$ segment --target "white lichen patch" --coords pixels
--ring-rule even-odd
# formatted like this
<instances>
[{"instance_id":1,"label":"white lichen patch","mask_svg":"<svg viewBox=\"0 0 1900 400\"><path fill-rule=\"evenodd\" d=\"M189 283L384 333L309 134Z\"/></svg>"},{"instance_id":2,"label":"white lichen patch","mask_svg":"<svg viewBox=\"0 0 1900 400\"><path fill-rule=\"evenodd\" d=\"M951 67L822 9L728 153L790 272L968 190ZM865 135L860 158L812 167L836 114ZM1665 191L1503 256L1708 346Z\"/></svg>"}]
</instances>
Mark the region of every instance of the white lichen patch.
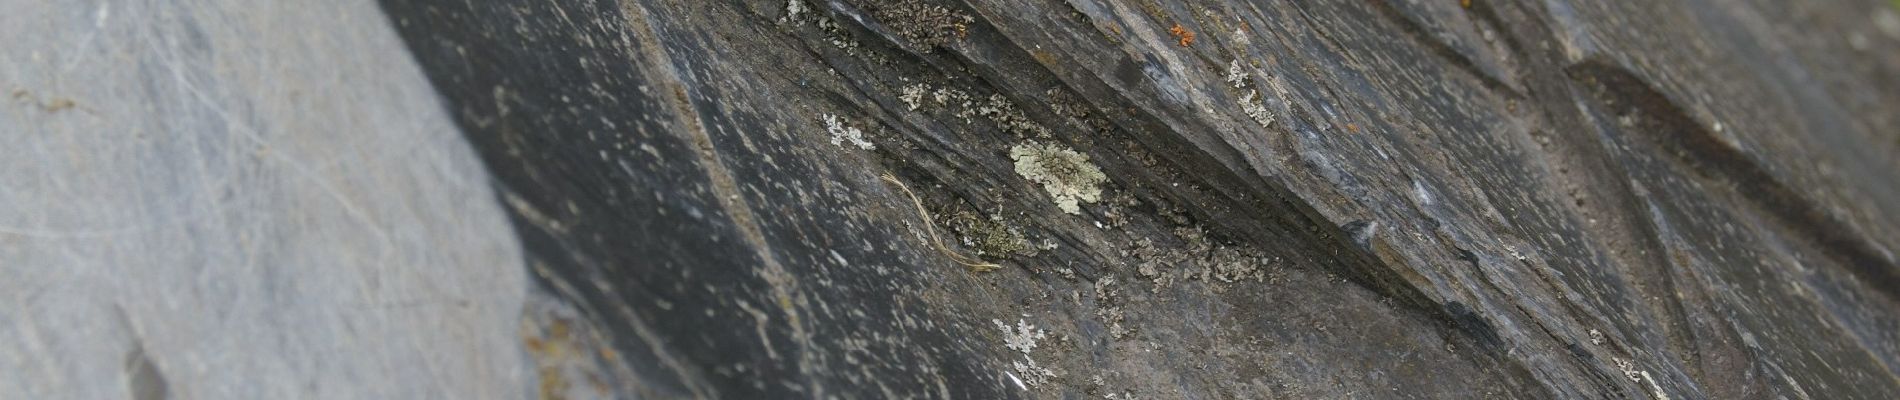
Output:
<instances>
[{"instance_id":1,"label":"white lichen patch","mask_svg":"<svg viewBox=\"0 0 1900 400\"><path fill-rule=\"evenodd\" d=\"M918 110L921 106L928 89L926 85L920 83L907 86L902 89L902 93L898 98L907 105L908 109L913 111Z\"/></svg>"},{"instance_id":2,"label":"white lichen patch","mask_svg":"<svg viewBox=\"0 0 1900 400\"><path fill-rule=\"evenodd\" d=\"M1046 337L1046 332L1019 319L1016 325L1012 326L1000 320L991 320L1003 334L1004 347L1021 352L1023 356L1023 361L1012 361L1013 372L1005 371L1006 375L1020 388L1026 390L1046 384L1057 375L1052 370L1037 365L1030 355L1037 346L1038 341Z\"/></svg>"},{"instance_id":3,"label":"white lichen patch","mask_svg":"<svg viewBox=\"0 0 1900 400\"><path fill-rule=\"evenodd\" d=\"M970 96L966 93L960 90L953 88L937 88L932 93L932 97L934 101L940 105L949 105L961 103L966 109L970 104Z\"/></svg>"},{"instance_id":4,"label":"white lichen patch","mask_svg":"<svg viewBox=\"0 0 1900 400\"><path fill-rule=\"evenodd\" d=\"M780 21L793 22L801 22L801 18L808 8L803 0L787 0L786 11L786 15Z\"/></svg>"},{"instance_id":5,"label":"white lichen patch","mask_svg":"<svg viewBox=\"0 0 1900 400\"><path fill-rule=\"evenodd\" d=\"M1634 368L1634 364L1632 360L1617 358L1613 358L1612 362L1626 378L1632 381L1640 381L1640 376Z\"/></svg>"},{"instance_id":6,"label":"white lichen patch","mask_svg":"<svg viewBox=\"0 0 1900 400\"><path fill-rule=\"evenodd\" d=\"M1639 373L1644 380L1649 384L1651 390L1652 398L1658 400L1671 400L1671 397L1667 395L1648 371L1639 371Z\"/></svg>"},{"instance_id":7,"label":"white lichen patch","mask_svg":"<svg viewBox=\"0 0 1900 400\"><path fill-rule=\"evenodd\" d=\"M1238 89L1247 86L1248 82L1248 74L1242 67L1238 59L1231 61L1225 79L1234 88Z\"/></svg>"},{"instance_id":8,"label":"white lichen patch","mask_svg":"<svg viewBox=\"0 0 1900 400\"><path fill-rule=\"evenodd\" d=\"M1274 122L1274 118L1265 106L1262 98L1257 89L1250 89L1252 82L1251 75L1242 65L1239 60L1232 60L1224 80L1237 90L1246 89L1237 101L1244 114L1257 123L1264 127L1269 126Z\"/></svg>"},{"instance_id":9,"label":"white lichen patch","mask_svg":"<svg viewBox=\"0 0 1900 400\"><path fill-rule=\"evenodd\" d=\"M1244 114L1257 123L1264 127L1269 126L1274 122L1274 118L1264 105L1258 96L1257 90L1249 89L1238 101Z\"/></svg>"},{"instance_id":10,"label":"white lichen patch","mask_svg":"<svg viewBox=\"0 0 1900 400\"><path fill-rule=\"evenodd\" d=\"M1647 382L1653 399L1662 400L1669 400L1671 399L1648 371L1636 369L1633 360L1617 358L1612 358L1613 363L1625 377L1636 383L1643 383Z\"/></svg>"},{"instance_id":11,"label":"white lichen patch","mask_svg":"<svg viewBox=\"0 0 1900 400\"><path fill-rule=\"evenodd\" d=\"M1046 337L1046 332L1021 320L1013 327L1003 321L992 319L993 323L1003 332L1005 347L1021 352L1027 356L1037 345L1037 341Z\"/></svg>"},{"instance_id":12,"label":"white lichen patch","mask_svg":"<svg viewBox=\"0 0 1900 400\"><path fill-rule=\"evenodd\" d=\"M1047 383L1057 375L1052 370L1037 365L1032 358L1025 361L1012 361L1012 366L1015 372L1011 377L1021 376L1018 385L1027 384L1027 387L1038 387Z\"/></svg>"},{"instance_id":13,"label":"white lichen patch","mask_svg":"<svg viewBox=\"0 0 1900 400\"><path fill-rule=\"evenodd\" d=\"M859 42L852 38L847 30L842 26L828 17L815 18L815 25L826 34L827 40L835 47L853 56L859 56L857 50L860 46Z\"/></svg>"},{"instance_id":14,"label":"white lichen patch","mask_svg":"<svg viewBox=\"0 0 1900 400\"><path fill-rule=\"evenodd\" d=\"M1101 305L1096 310L1096 315L1102 322L1108 326L1111 336L1116 340L1120 340L1134 333L1133 329L1124 326L1125 314L1119 305L1115 305L1118 301L1117 290L1113 287L1117 282L1114 277L1110 276L1098 280L1093 287L1096 302Z\"/></svg>"},{"instance_id":15,"label":"white lichen patch","mask_svg":"<svg viewBox=\"0 0 1900 400\"><path fill-rule=\"evenodd\" d=\"M1051 137L1048 129L1033 121L1013 103L1000 94L995 94L989 97L987 101L970 109L977 115L986 117L999 125L1005 130L1017 135L1041 138Z\"/></svg>"},{"instance_id":16,"label":"white lichen patch","mask_svg":"<svg viewBox=\"0 0 1900 400\"><path fill-rule=\"evenodd\" d=\"M1100 200L1101 186L1107 179L1101 170L1090 161L1088 156L1056 144L1042 144L1032 141L1011 147L1010 158L1015 161L1014 168L1018 174L1031 181L1041 184L1063 212L1080 215L1080 202L1093 203Z\"/></svg>"},{"instance_id":17,"label":"white lichen patch","mask_svg":"<svg viewBox=\"0 0 1900 400\"><path fill-rule=\"evenodd\" d=\"M928 99L934 101L935 105L944 108L966 124L972 124L980 117L990 120L1003 130L1019 137L1030 138L1050 138L1052 134L1050 130L1033 120L1012 102L1002 95L994 94L987 97L979 98L967 92L951 87L935 87L920 83L905 86L898 97L911 111L922 109L927 105L924 100Z\"/></svg>"},{"instance_id":18,"label":"white lichen patch","mask_svg":"<svg viewBox=\"0 0 1900 400\"><path fill-rule=\"evenodd\" d=\"M838 146L843 147L846 141L863 150L875 150L875 145L864 138L863 132L857 128L848 126L842 122L840 118L830 114L825 114L823 117L827 131L831 137L831 143Z\"/></svg>"}]
</instances>

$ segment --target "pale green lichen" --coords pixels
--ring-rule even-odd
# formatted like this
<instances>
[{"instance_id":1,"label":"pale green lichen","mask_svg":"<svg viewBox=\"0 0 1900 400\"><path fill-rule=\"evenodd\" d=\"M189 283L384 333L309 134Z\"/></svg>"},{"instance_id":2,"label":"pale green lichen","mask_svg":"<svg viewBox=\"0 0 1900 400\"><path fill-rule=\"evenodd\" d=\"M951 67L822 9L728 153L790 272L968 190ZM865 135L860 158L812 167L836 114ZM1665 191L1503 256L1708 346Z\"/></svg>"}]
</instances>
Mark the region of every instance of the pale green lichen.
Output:
<instances>
[{"instance_id":1,"label":"pale green lichen","mask_svg":"<svg viewBox=\"0 0 1900 400\"><path fill-rule=\"evenodd\" d=\"M1089 160L1088 156L1056 144L1042 144L1031 141L1011 147L1010 158L1015 161L1014 168L1017 173L1030 181L1042 184L1044 188L1054 199L1060 210L1070 214L1080 214L1080 202L1092 203L1100 200L1101 192L1100 185L1107 180L1102 171Z\"/></svg>"}]
</instances>

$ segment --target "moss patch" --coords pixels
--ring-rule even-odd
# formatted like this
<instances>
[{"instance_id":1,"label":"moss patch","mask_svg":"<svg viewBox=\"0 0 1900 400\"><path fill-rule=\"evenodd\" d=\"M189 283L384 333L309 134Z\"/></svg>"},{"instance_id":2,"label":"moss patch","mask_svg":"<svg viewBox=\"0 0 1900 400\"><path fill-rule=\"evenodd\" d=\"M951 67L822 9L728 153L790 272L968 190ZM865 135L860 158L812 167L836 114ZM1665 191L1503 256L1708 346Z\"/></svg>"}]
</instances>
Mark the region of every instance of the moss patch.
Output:
<instances>
[{"instance_id":1,"label":"moss patch","mask_svg":"<svg viewBox=\"0 0 1900 400\"><path fill-rule=\"evenodd\" d=\"M986 218L973 212L963 211L954 214L945 224L960 235L965 245L976 249L980 255L995 256L1026 255L1035 255L1035 250L1029 246L1028 242L1020 231L994 217Z\"/></svg>"}]
</instances>

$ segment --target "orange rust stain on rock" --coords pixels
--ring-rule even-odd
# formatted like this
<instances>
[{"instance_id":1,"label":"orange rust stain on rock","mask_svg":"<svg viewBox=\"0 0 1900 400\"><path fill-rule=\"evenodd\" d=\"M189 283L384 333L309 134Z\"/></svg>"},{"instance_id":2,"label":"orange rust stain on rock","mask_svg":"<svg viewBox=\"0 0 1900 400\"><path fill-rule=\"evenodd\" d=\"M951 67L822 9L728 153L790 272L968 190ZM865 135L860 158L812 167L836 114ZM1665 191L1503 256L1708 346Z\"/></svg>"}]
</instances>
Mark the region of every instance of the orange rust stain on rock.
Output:
<instances>
[{"instance_id":1,"label":"orange rust stain on rock","mask_svg":"<svg viewBox=\"0 0 1900 400\"><path fill-rule=\"evenodd\" d=\"M1184 27L1177 23L1168 31L1179 40L1179 45L1182 47L1189 47L1195 39L1195 33L1186 29Z\"/></svg>"}]
</instances>

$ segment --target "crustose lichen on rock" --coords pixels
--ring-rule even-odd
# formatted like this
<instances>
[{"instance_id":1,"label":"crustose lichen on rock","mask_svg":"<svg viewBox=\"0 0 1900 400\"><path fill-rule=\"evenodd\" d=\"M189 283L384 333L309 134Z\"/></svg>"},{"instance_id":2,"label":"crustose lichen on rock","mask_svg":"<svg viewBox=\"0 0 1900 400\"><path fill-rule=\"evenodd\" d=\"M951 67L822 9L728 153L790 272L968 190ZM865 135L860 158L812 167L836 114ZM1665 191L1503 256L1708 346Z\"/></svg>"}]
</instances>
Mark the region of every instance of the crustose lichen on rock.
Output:
<instances>
[{"instance_id":1,"label":"crustose lichen on rock","mask_svg":"<svg viewBox=\"0 0 1900 400\"><path fill-rule=\"evenodd\" d=\"M1090 162L1088 156L1056 144L1044 144L1030 141L1012 147L1010 153L1016 172L1030 181L1042 184L1044 188L1054 199L1059 208L1069 214L1080 214L1079 202L1093 203L1099 200L1101 193L1100 184L1106 181L1106 177L1099 168Z\"/></svg>"}]
</instances>

